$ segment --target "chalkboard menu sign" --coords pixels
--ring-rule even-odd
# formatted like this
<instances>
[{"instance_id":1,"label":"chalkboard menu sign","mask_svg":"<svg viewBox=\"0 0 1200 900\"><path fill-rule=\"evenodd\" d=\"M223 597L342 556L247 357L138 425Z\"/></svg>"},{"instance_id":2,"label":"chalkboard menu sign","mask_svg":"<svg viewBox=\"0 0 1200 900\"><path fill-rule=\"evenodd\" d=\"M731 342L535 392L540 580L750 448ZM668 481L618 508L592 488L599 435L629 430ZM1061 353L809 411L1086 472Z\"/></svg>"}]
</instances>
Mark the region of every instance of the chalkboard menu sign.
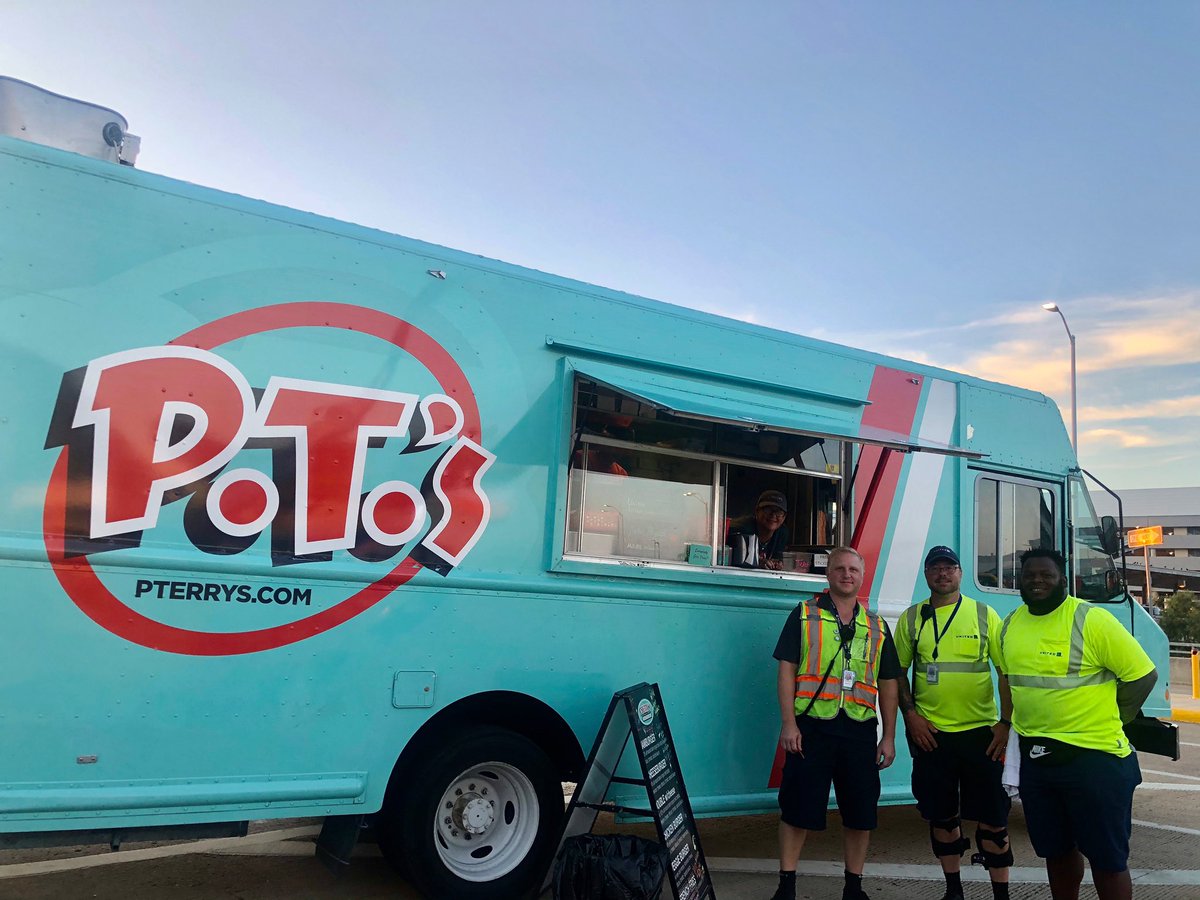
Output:
<instances>
[{"instance_id":1,"label":"chalkboard menu sign","mask_svg":"<svg viewBox=\"0 0 1200 900\"><path fill-rule=\"evenodd\" d=\"M590 831L599 811L633 814L654 819L661 843L666 847L670 882L678 900L715 900L715 896L657 684L641 683L614 694L581 779L569 806L563 839ZM644 809L603 803L612 783L643 785L647 792L650 808ZM618 763L632 736L642 776L639 780L616 776Z\"/></svg>"}]
</instances>

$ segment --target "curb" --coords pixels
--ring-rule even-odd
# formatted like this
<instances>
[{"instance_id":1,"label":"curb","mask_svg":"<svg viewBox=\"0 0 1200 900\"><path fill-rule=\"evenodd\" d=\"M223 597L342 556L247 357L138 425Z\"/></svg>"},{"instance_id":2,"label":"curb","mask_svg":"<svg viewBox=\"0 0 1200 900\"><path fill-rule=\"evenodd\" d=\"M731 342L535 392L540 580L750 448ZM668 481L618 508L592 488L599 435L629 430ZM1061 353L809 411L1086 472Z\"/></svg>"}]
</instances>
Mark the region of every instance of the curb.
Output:
<instances>
[{"instance_id":1,"label":"curb","mask_svg":"<svg viewBox=\"0 0 1200 900\"><path fill-rule=\"evenodd\" d=\"M1173 708L1172 710L1171 719L1176 722L1183 722L1187 723L1200 724L1200 710L1196 710Z\"/></svg>"},{"instance_id":2,"label":"curb","mask_svg":"<svg viewBox=\"0 0 1200 900\"><path fill-rule=\"evenodd\" d=\"M306 840L318 836L319 826L308 825L278 830L259 832L242 837L214 838L113 853L90 853L74 857L13 864L0 865L0 880L51 874L103 866L174 857L193 854L214 853L230 850L237 853L241 848L257 846L264 849L280 841L306 839L304 856L313 854L313 845ZM276 855L272 850L268 850L269 855Z\"/></svg>"}]
</instances>

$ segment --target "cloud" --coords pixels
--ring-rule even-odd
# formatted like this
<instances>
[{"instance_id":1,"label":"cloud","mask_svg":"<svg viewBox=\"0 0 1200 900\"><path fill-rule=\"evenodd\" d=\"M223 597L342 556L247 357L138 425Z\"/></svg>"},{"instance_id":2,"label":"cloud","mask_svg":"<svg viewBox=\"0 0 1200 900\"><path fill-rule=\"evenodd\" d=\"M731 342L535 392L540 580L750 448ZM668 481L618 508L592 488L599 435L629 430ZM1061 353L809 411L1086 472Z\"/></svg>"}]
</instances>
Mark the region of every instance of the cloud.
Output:
<instances>
[{"instance_id":1,"label":"cloud","mask_svg":"<svg viewBox=\"0 0 1200 900\"><path fill-rule=\"evenodd\" d=\"M1119 429L1111 428L1093 428L1085 430L1081 433L1081 444L1085 439L1090 446L1113 445L1123 448L1143 448L1175 446L1191 442L1191 437L1168 434L1152 427L1142 428L1123 427Z\"/></svg>"},{"instance_id":2,"label":"cloud","mask_svg":"<svg viewBox=\"0 0 1200 900\"><path fill-rule=\"evenodd\" d=\"M1023 309L952 325L876 333L864 333L861 337L862 346L893 355L901 355L907 359L916 359L916 355L911 348L912 341L945 340L956 334L984 329L1001 329L1032 324L1039 321L1045 311Z\"/></svg>"},{"instance_id":3,"label":"cloud","mask_svg":"<svg viewBox=\"0 0 1200 900\"><path fill-rule=\"evenodd\" d=\"M1050 322L1050 314L1032 302L1019 308L947 328L924 329L865 336L865 344L890 354L913 359L912 341L921 340L922 356L935 364L986 379L1010 383L1059 396L1070 393L1070 348L1060 323ZM1076 338L1077 378L1117 370L1195 364L1200 343L1200 290L1150 297L1094 297L1062 302L1063 311Z\"/></svg>"},{"instance_id":4,"label":"cloud","mask_svg":"<svg viewBox=\"0 0 1200 900\"><path fill-rule=\"evenodd\" d=\"M1141 322L1108 323L1095 327L1088 338L1097 348L1088 352L1080 371L1095 371L1142 366L1160 367L1196 361L1197 347L1200 343L1200 304L1196 310L1184 315L1155 315Z\"/></svg>"},{"instance_id":5,"label":"cloud","mask_svg":"<svg viewBox=\"0 0 1200 900\"><path fill-rule=\"evenodd\" d=\"M1115 406L1086 406L1079 409L1079 417L1092 421L1105 422L1152 418L1175 418L1200 416L1200 394L1170 398L1151 398L1146 401Z\"/></svg>"},{"instance_id":6,"label":"cloud","mask_svg":"<svg viewBox=\"0 0 1200 900\"><path fill-rule=\"evenodd\" d=\"M1113 443L1123 448L1156 446L1154 441L1147 435L1125 430L1097 428L1084 431L1083 437L1090 441Z\"/></svg>"},{"instance_id":7,"label":"cloud","mask_svg":"<svg viewBox=\"0 0 1200 900\"><path fill-rule=\"evenodd\" d=\"M1200 416L1200 289L1155 295L1047 298L1059 303L1076 338L1078 395L1087 404L1079 408L1080 453L1085 465L1097 472L1109 472L1117 487L1194 483L1199 466L1196 416ZM1039 308L1040 299L947 328L925 328L863 336L862 344L883 353L1045 393L1056 401L1070 427L1071 375L1069 344L1060 319Z\"/></svg>"}]
</instances>

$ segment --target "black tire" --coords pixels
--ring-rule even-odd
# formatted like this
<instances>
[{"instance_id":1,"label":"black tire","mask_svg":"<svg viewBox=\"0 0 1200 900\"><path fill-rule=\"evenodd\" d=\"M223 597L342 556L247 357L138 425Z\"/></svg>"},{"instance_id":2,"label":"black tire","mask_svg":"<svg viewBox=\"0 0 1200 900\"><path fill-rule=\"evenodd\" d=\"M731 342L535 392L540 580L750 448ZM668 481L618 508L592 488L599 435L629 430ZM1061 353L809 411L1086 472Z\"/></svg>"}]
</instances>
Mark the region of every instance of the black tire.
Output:
<instances>
[{"instance_id":1,"label":"black tire","mask_svg":"<svg viewBox=\"0 0 1200 900\"><path fill-rule=\"evenodd\" d=\"M377 819L380 847L386 858L429 900L507 900L534 895L547 871L563 824L563 794L555 765L541 748L522 735L498 727L480 726L453 735L449 740L424 748L423 756L389 790L388 800Z\"/></svg>"}]
</instances>

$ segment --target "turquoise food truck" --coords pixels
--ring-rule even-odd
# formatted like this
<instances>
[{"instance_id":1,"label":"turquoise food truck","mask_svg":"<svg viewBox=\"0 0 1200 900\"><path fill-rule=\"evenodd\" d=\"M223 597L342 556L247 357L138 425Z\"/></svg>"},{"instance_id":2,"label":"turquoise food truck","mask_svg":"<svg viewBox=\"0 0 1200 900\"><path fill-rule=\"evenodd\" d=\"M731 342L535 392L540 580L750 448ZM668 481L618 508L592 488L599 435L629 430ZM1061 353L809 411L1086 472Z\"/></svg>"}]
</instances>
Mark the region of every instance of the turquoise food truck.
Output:
<instances>
[{"instance_id":1,"label":"turquoise food truck","mask_svg":"<svg viewBox=\"0 0 1200 900\"><path fill-rule=\"evenodd\" d=\"M706 817L773 810L778 727L772 648L789 609L822 589L826 550L852 543L868 561L864 601L891 620L926 593L920 563L933 543L959 547L966 591L1007 613L1019 602L1015 577L1020 551L1045 544L1068 554L1074 593L1110 605L1166 672L1167 640L1116 578L1110 527L1096 519L1057 407L1044 395L822 341L692 311L149 174L122 163L123 119L100 108L103 154L0 136L0 358L9 386L0 423L0 564L4 617L0 702L0 840L3 846L242 832L250 819L325 817L331 846L369 819L385 854L431 897L514 898L539 884L562 827L563 783L575 780L613 692L643 680L660 684L695 813ZM729 534L768 489L785 495L787 542L775 569L736 567ZM910 799L904 749L883 778L886 803ZM1160 687L1144 713L1169 715L1169 699Z\"/></svg>"}]
</instances>

